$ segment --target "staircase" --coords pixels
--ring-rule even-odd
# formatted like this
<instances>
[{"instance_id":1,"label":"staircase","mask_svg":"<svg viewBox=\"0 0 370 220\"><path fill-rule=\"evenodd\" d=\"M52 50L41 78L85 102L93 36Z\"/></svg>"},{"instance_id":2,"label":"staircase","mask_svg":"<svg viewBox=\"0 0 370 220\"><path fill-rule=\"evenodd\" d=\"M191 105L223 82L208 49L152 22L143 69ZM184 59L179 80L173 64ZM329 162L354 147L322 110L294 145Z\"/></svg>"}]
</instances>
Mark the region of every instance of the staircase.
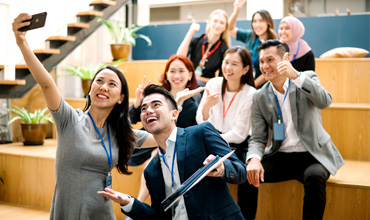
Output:
<instances>
[{"instance_id":1,"label":"staircase","mask_svg":"<svg viewBox=\"0 0 370 220\"><path fill-rule=\"evenodd\" d=\"M43 64L47 71L51 71L56 66L99 27L102 24L95 19L93 19L97 16L107 19L115 12L123 6L128 4L129 0L95 0L89 4L93 6L93 10L80 12L77 15L79 22L75 23L71 23L67 25L68 29L68 36L51 36L45 41L49 41L50 49L36 49L34 52L38 58ZM4 98L8 99L13 98L21 98L31 89L37 84L26 65L16 65L16 73L15 80L0 80L0 98ZM0 71L4 69L4 65L0 65Z\"/></svg>"}]
</instances>

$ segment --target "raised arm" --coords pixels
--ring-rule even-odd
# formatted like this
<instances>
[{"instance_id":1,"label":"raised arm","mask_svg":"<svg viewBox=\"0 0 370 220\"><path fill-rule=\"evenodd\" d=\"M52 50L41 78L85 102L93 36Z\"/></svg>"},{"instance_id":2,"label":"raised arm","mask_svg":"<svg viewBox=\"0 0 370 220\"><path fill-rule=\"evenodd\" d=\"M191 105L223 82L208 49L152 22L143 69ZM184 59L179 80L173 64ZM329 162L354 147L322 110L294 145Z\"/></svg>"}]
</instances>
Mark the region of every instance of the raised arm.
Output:
<instances>
[{"instance_id":1,"label":"raised arm","mask_svg":"<svg viewBox=\"0 0 370 220\"><path fill-rule=\"evenodd\" d=\"M184 39L180 45L178 49L176 54L179 55L187 56L188 52L189 46L191 42L192 37L194 36L195 32L199 31L200 27L201 26L197 23L195 23L194 20L190 27Z\"/></svg>"},{"instance_id":2,"label":"raised arm","mask_svg":"<svg viewBox=\"0 0 370 220\"><path fill-rule=\"evenodd\" d=\"M30 22L22 22L30 19L33 17L30 15L25 13L21 13L18 17L14 19L13 26L13 31L15 35L16 42L22 53L25 61L30 71L35 79L41 87L48 107L52 110L57 110L61 103L61 95L53 79L49 73L38 59L29 46L25 38L26 32L17 31L19 28L30 25Z\"/></svg>"},{"instance_id":3,"label":"raised arm","mask_svg":"<svg viewBox=\"0 0 370 220\"><path fill-rule=\"evenodd\" d=\"M228 25L228 29L229 33L232 37L236 37L237 32L236 21L239 13L244 4L248 1L246 0L235 0L233 4L234 8L232 13L229 18Z\"/></svg>"}]
</instances>

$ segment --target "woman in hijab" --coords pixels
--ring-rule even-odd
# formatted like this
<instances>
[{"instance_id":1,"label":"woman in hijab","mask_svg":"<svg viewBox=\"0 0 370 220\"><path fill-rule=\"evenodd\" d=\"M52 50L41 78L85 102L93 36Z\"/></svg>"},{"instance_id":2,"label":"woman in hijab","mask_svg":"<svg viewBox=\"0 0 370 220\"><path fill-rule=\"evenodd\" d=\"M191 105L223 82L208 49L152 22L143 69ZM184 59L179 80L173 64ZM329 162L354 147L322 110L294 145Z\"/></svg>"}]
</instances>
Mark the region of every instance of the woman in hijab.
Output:
<instances>
[{"instance_id":1,"label":"woman in hijab","mask_svg":"<svg viewBox=\"0 0 370 220\"><path fill-rule=\"evenodd\" d=\"M315 70L315 58L313 53L310 47L306 41L300 38L304 35L305 28L301 21L294 17L289 16L282 19L279 25L278 33L281 41L287 44L289 48L289 57L293 67L298 71Z\"/></svg>"}]
</instances>

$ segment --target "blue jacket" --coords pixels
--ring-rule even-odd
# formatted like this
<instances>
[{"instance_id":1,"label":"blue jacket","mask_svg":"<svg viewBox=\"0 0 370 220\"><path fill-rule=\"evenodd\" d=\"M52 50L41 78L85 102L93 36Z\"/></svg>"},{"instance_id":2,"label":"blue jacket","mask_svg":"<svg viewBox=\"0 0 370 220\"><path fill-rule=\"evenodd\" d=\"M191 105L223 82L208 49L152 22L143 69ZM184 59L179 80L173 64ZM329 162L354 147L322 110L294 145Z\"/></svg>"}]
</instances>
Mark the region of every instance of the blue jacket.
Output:
<instances>
[{"instance_id":1,"label":"blue jacket","mask_svg":"<svg viewBox=\"0 0 370 220\"><path fill-rule=\"evenodd\" d=\"M243 219L240 209L233 199L230 193L227 182L237 184L242 183L246 181L246 170L244 165L233 153L224 163L225 169L223 178L207 177L205 178L184 195L185 205L189 219L193 220L197 219L201 220L208 219ZM176 141L177 151L177 161L181 184L199 168L203 166L203 162L209 154L224 156L231 150L228 145L208 121L199 125L186 128L178 128ZM135 219L171 219L172 217L170 209L165 214L160 207L161 201L166 198L164 181L162 173L159 155L157 154L152 160L144 171L144 175L151 198L152 205L150 206L135 199L132 210L126 214Z\"/></svg>"}]
</instances>

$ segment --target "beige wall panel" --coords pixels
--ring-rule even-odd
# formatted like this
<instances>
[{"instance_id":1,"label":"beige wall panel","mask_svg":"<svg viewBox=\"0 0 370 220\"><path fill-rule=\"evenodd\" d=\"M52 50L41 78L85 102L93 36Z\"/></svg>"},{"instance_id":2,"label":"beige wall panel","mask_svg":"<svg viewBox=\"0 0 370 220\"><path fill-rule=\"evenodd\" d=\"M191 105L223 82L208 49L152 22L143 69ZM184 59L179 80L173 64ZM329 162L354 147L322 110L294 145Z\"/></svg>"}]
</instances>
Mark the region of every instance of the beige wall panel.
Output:
<instances>
[{"instance_id":1,"label":"beige wall panel","mask_svg":"<svg viewBox=\"0 0 370 220\"><path fill-rule=\"evenodd\" d=\"M370 109L341 108L333 108L329 107L328 109L322 110L322 115L323 125L325 129L330 135L332 140L340 152L344 159L357 160L361 160L370 161Z\"/></svg>"},{"instance_id":2,"label":"beige wall panel","mask_svg":"<svg viewBox=\"0 0 370 220\"><path fill-rule=\"evenodd\" d=\"M370 58L342 58L340 59L316 59L316 71L322 84L326 90L330 92L333 98L333 102L356 103L370 103Z\"/></svg>"}]
</instances>

